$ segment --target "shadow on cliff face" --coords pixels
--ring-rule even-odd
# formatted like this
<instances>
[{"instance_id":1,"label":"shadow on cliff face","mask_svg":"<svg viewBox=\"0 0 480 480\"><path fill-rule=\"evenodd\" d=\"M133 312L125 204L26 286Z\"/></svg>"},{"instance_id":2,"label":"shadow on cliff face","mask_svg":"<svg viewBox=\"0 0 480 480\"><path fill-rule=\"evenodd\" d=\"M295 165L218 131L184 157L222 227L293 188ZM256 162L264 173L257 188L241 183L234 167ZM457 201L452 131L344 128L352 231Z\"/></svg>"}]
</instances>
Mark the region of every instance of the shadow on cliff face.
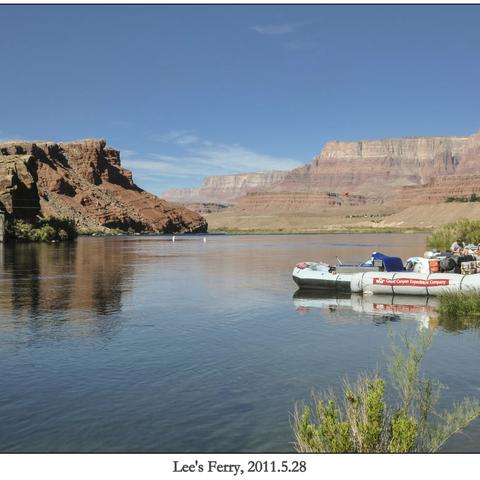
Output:
<instances>
[{"instance_id":1,"label":"shadow on cliff face","mask_svg":"<svg viewBox=\"0 0 480 480\"><path fill-rule=\"evenodd\" d=\"M128 252L114 251L108 243L99 241L95 243L78 241L70 244L49 244L25 243L0 244L0 269L3 273L0 282L0 329L14 330L18 328L27 328L40 334L45 327L74 327L79 334L105 337L116 333L121 327L122 294L131 289L132 279L131 270L123 267L127 260Z\"/></svg>"}]
</instances>

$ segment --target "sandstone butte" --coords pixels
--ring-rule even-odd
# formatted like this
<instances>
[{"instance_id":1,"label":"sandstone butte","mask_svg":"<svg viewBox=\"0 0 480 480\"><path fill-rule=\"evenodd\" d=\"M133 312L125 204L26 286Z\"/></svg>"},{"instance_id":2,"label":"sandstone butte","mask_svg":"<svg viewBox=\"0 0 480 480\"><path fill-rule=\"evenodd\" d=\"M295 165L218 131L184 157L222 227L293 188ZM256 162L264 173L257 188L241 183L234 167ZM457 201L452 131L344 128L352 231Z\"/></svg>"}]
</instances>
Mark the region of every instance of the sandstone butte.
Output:
<instances>
[{"instance_id":1,"label":"sandstone butte","mask_svg":"<svg viewBox=\"0 0 480 480\"><path fill-rule=\"evenodd\" d=\"M207 231L207 221L197 213L159 198L139 188L132 180L132 173L121 166L120 151L107 147L104 140L89 139L73 142L50 142L10 141L0 144L0 208L13 218L32 218L38 215L73 218L80 230L130 229L140 231L170 233L203 232Z\"/></svg>"}]
</instances>

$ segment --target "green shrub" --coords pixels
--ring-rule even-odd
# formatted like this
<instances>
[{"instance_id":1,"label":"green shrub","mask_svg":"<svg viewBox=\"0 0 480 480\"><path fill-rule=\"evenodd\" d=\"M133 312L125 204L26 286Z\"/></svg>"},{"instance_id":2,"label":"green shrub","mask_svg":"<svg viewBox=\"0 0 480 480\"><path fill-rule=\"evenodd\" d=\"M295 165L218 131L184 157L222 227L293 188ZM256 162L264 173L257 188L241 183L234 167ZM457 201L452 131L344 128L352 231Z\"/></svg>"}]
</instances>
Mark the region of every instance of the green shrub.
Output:
<instances>
[{"instance_id":1,"label":"green shrub","mask_svg":"<svg viewBox=\"0 0 480 480\"><path fill-rule=\"evenodd\" d=\"M463 238L465 241L477 244L480 240L480 221L465 219L459 219L457 222L446 224L434 229L427 241L427 246L432 249L445 250L449 249L452 243L459 237Z\"/></svg>"},{"instance_id":2,"label":"green shrub","mask_svg":"<svg viewBox=\"0 0 480 480\"><path fill-rule=\"evenodd\" d=\"M58 238L58 234L62 229L66 234L68 239L74 239L77 235L77 230L75 224L73 220L67 218L53 217L47 217L38 219L37 223L40 228L47 226L52 227L55 231Z\"/></svg>"},{"instance_id":3,"label":"green shrub","mask_svg":"<svg viewBox=\"0 0 480 480\"><path fill-rule=\"evenodd\" d=\"M14 220L9 230L10 236L17 241L32 242L42 242L63 241L72 240L78 235L73 221L69 219L58 218L54 217L41 218L31 223L20 219Z\"/></svg>"},{"instance_id":4,"label":"green shrub","mask_svg":"<svg viewBox=\"0 0 480 480\"><path fill-rule=\"evenodd\" d=\"M121 234L125 234L126 232L120 229L112 229L108 228L102 229L91 229L83 228L78 231L79 236L80 235L89 236L101 236L101 237L118 235Z\"/></svg>"},{"instance_id":5,"label":"green shrub","mask_svg":"<svg viewBox=\"0 0 480 480\"><path fill-rule=\"evenodd\" d=\"M391 422L391 438L388 447L388 451L392 453L403 453L412 451L415 447L415 443L418 433L418 428L417 421L415 418L406 415L401 411L395 416L394 416Z\"/></svg>"},{"instance_id":6,"label":"green shrub","mask_svg":"<svg viewBox=\"0 0 480 480\"><path fill-rule=\"evenodd\" d=\"M44 225L44 226L38 229L38 236L40 241L46 242L50 242L56 239L56 235L57 233L53 227L49 225Z\"/></svg>"},{"instance_id":7,"label":"green shrub","mask_svg":"<svg viewBox=\"0 0 480 480\"><path fill-rule=\"evenodd\" d=\"M439 297L440 304L438 309L440 316L457 319L464 317L480 317L480 293L475 291L465 292L459 291L461 292L447 292L440 295Z\"/></svg>"},{"instance_id":8,"label":"green shrub","mask_svg":"<svg viewBox=\"0 0 480 480\"><path fill-rule=\"evenodd\" d=\"M60 241L65 241L69 239L69 235L68 234L64 229L60 229L58 232L58 236Z\"/></svg>"},{"instance_id":9,"label":"green shrub","mask_svg":"<svg viewBox=\"0 0 480 480\"><path fill-rule=\"evenodd\" d=\"M472 193L470 196L456 197L450 196L445 199L446 204L447 203L458 202L462 203L475 202L479 202L480 198L476 193Z\"/></svg>"},{"instance_id":10,"label":"green shrub","mask_svg":"<svg viewBox=\"0 0 480 480\"><path fill-rule=\"evenodd\" d=\"M432 336L428 332L422 334L414 341L406 335L402 336L403 341L400 347L393 337L389 369L392 385L397 393L397 398L392 405L387 404L385 397L385 381L377 374L361 375L353 386L344 380L342 395L344 400L340 403L332 392L326 394L320 399L314 394L312 406L305 405L302 409L297 405L295 409L293 426L296 440L296 448L298 452L332 453L360 452L367 453L388 452L392 453L425 452L437 451L449 437L466 426L480 414L480 401L467 398L448 412L439 413L434 410L439 397L440 384L420 375L420 364L431 343Z\"/></svg>"},{"instance_id":11,"label":"green shrub","mask_svg":"<svg viewBox=\"0 0 480 480\"><path fill-rule=\"evenodd\" d=\"M12 232L12 236L18 240L23 241L30 241L33 236L33 225L22 220L16 220L13 224Z\"/></svg>"}]
</instances>

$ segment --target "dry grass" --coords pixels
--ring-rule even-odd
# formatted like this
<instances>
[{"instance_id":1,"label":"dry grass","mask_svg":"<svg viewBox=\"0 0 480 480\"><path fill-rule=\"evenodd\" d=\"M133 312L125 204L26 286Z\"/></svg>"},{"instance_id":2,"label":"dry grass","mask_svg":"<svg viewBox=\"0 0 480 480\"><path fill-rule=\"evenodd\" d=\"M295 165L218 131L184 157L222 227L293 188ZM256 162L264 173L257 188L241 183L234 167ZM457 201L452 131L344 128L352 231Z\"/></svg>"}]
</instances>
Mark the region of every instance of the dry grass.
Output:
<instances>
[{"instance_id":1,"label":"dry grass","mask_svg":"<svg viewBox=\"0 0 480 480\"><path fill-rule=\"evenodd\" d=\"M395 212L388 208L383 206L326 208L316 211L237 211L233 208L226 209L216 213L204 214L209 224L209 232L256 233L284 233L357 232L393 232L430 231L434 228L465 216L467 208L469 218L480 218L480 204L476 203L466 205L459 203L443 203L435 205L417 205Z\"/></svg>"}]
</instances>

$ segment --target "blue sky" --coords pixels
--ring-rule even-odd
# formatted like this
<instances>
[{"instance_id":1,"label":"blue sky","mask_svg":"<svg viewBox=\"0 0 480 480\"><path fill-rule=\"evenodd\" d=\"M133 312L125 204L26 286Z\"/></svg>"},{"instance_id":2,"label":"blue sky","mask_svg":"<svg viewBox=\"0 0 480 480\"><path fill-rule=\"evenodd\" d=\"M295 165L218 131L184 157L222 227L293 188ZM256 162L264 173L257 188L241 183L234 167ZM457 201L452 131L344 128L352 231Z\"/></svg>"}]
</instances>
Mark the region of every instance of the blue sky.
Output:
<instances>
[{"instance_id":1,"label":"blue sky","mask_svg":"<svg viewBox=\"0 0 480 480\"><path fill-rule=\"evenodd\" d=\"M138 185L157 194L168 188L197 186L205 175L291 168L310 161L328 140L351 140L420 135L464 135L480 130L480 6L80 6L0 6L0 137L65 141L83 138L105 138L109 145L121 149L123 165L132 170Z\"/></svg>"}]
</instances>

